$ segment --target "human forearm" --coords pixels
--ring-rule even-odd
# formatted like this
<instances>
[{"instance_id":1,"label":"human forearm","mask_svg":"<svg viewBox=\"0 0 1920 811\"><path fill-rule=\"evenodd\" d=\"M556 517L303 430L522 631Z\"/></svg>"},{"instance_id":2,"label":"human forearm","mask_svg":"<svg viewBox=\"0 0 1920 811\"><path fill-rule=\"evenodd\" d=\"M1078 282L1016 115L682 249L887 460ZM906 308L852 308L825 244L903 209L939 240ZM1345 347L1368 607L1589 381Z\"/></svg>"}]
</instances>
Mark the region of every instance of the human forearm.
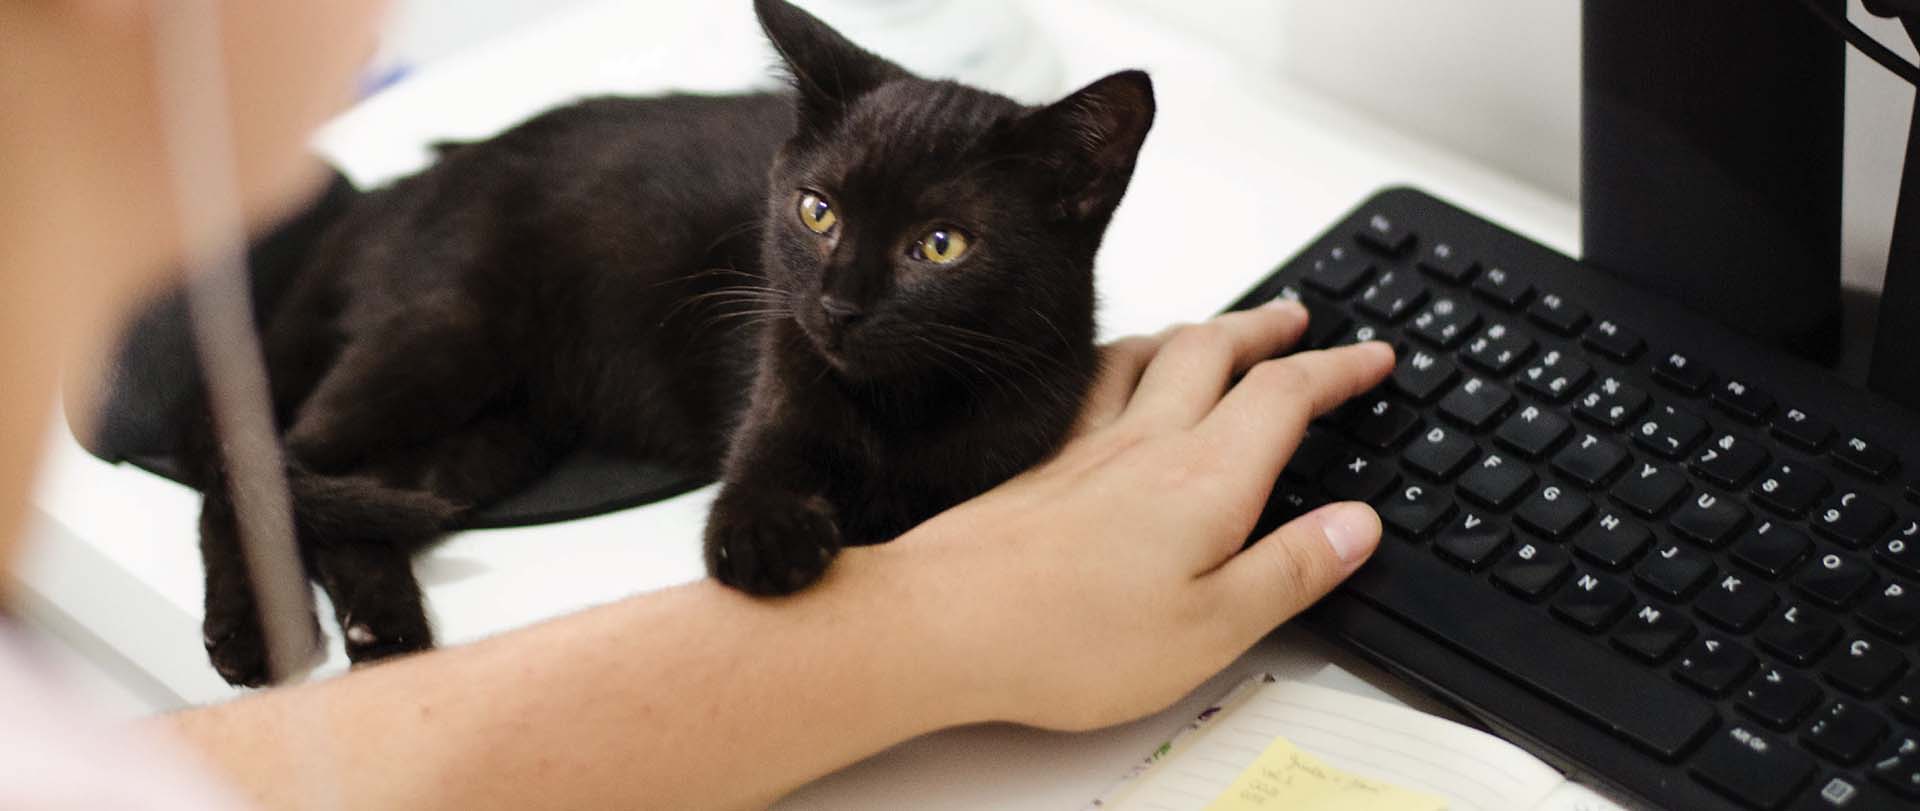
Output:
<instances>
[{"instance_id":1,"label":"human forearm","mask_svg":"<svg viewBox=\"0 0 1920 811\"><path fill-rule=\"evenodd\" d=\"M787 601L754 600L707 581L610 605L477 644L393 662L321 684L274 692L172 717L171 722L264 807L299 807L331 801L301 787L332 784L344 808L733 807L764 804L797 785L908 737L985 715L978 707L952 701L936 651L951 648L925 636L938 622L918 620L925 608L872 555L848 554L819 586Z\"/></svg>"}]
</instances>

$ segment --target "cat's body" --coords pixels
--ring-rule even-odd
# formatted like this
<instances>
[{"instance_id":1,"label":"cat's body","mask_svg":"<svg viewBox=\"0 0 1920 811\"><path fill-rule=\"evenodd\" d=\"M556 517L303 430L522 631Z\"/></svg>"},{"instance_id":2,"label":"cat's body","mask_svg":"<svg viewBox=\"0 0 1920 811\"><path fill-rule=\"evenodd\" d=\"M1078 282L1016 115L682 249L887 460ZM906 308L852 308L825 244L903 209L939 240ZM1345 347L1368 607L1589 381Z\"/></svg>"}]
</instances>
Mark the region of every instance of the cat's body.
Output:
<instances>
[{"instance_id":1,"label":"cat's body","mask_svg":"<svg viewBox=\"0 0 1920 811\"><path fill-rule=\"evenodd\" d=\"M330 232L265 331L265 349L290 461L301 547L309 573L328 591L356 662L431 645L409 556L473 508L513 493L577 446L630 454L723 479L706 534L709 567L722 581L755 593L785 593L814 581L842 545L882 542L1046 457L1065 438L1095 370L1091 261L1152 116L1144 74L1114 76L1054 107L1034 109L952 83L921 81L860 50L788 4L761 0L761 20L795 76L794 94L591 100L544 114L486 142L449 147L435 167L363 198ZM198 483L210 492L201 522L208 575L207 644L216 667L230 682L259 684L266 665L219 467L203 423L196 423Z\"/></svg>"}]
</instances>

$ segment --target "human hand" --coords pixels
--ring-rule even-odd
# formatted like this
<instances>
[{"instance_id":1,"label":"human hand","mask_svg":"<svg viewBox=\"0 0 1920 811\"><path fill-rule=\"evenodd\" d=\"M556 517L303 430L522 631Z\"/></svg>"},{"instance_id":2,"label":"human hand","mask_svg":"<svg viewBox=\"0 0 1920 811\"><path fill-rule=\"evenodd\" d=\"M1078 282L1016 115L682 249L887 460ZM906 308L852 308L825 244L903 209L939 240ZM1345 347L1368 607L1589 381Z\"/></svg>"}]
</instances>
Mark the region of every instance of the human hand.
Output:
<instances>
[{"instance_id":1,"label":"human hand","mask_svg":"<svg viewBox=\"0 0 1920 811\"><path fill-rule=\"evenodd\" d=\"M1110 345L1105 350L1107 367L1090 398L1077 436L1052 459L972 501L959 505L870 554L904 559L887 569L904 578L936 615L927 618L961 688L956 700L977 702L974 716L1073 731L1126 721L1163 708L1236 658L1262 636L1324 595L1365 561L1380 537L1380 520L1364 503L1331 504L1288 523L1242 551L1278 476L1312 418L1377 385L1393 368L1393 351L1379 342L1268 359L1292 346L1307 326L1306 310L1289 301Z\"/></svg>"}]
</instances>

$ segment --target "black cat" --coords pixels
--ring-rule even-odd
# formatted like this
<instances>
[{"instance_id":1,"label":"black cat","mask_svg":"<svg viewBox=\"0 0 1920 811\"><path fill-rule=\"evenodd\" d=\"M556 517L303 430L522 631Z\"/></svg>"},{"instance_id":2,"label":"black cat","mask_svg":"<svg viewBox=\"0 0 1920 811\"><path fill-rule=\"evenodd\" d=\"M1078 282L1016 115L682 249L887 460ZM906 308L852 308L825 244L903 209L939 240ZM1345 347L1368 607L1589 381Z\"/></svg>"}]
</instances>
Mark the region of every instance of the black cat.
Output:
<instances>
[{"instance_id":1,"label":"black cat","mask_svg":"<svg viewBox=\"0 0 1920 811\"><path fill-rule=\"evenodd\" d=\"M756 0L758 16L793 80L790 94L590 100L541 115L488 141L450 147L434 167L363 198L327 236L264 331L276 407L285 432L303 560L330 597L355 662L432 645L409 556L470 511L528 484L565 452L583 445L652 459L723 480L705 535L707 565L720 581L756 594L787 594L816 580L843 545L882 542L1042 460L1065 439L1095 371L1093 259L1155 113L1150 80L1141 72L1117 73L1041 109L950 82L922 80L852 44L806 13L778 0ZM217 670L232 683L260 684L265 655L211 436L203 419L190 428L195 482L208 492L201 525L207 571L206 644Z\"/></svg>"}]
</instances>

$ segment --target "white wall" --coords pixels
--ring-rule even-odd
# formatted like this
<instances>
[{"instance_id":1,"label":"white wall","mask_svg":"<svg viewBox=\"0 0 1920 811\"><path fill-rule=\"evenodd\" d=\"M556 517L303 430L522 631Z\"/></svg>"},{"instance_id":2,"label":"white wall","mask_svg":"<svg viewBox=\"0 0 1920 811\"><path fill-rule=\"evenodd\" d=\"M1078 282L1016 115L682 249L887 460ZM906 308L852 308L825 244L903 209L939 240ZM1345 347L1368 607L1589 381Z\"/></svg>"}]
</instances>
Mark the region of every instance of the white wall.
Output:
<instances>
[{"instance_id":1,"label":"white wall","mask_svg":"<svg viewBox=\"0 0 1920 811\"><path fill-rule=\"evenodd\" d=\"M1399 128L1435 142L1569 200L1578 198L1579 1L1571 0L1453 0L1413 3L1402 0L1287 0L1283 2L1208 2L1192 0L1113 0L1146 10L1245 56L1249 64L1314 89ZM1849 285L1877 288L1883 271L1914 89L1849 48L1843 266ZM1858 0L1851 0L1850 18L1909 59L1916 54L1898 24L1865 14Z\"/></svg>"}]
</instances>

